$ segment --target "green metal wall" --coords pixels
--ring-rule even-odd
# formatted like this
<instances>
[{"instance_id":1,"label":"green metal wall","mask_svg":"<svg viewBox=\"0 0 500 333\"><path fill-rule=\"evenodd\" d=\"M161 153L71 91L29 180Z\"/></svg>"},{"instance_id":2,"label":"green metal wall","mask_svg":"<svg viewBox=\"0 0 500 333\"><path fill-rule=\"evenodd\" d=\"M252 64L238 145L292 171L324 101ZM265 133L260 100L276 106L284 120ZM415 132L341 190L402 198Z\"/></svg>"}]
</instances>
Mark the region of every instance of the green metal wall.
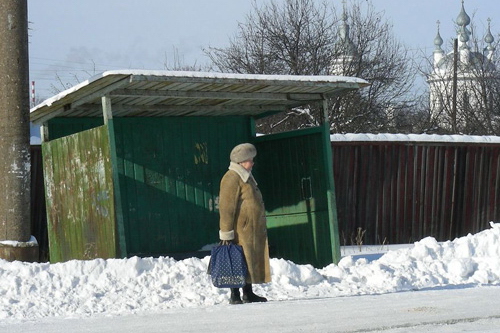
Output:
<instances>
[{"instance_id":1,"label":"green metal wall","mask_svg":"<svg viewBox=\"0 0 500 333\"><path fill-rule=\"evenodd\" d=\"M336 209L334 204L332 208L328 202L329 198L327 194L330 186L325 168L328 156L325 155L325 143L321 127L317 128L261 137L256 138L258 152L254 169L254 173L264 198L267 214L269 239L271 256L282 257L298 263L308 263L317 266L322 266L339 260L334 249L340 246L333 232L330 208Z\"/></svg>"},{"instance_id":2,"label":"green metal wall","mask_svg":"<svg viewBox=\"0 0 500 333\"><path fill-rule=\"evenodd\" d=\"M107 126L103 126L61 138L42 144L48 226L48 233L50 248L50 261L55 262L76 259L111 258L116 256L114 195L111 171L110 150Z\"/></svg>"},{"instance_id":3,"label":"green metal wall","mask_svg":"<svg viewBox=\"0 0 500 333\"><path fill-rule=\"evenodd\" d=\"M322 266L339 260L335 201L327 194L335 190L327 172L332 169L325 145L328 139L323 128L319 128L254 138L252 131L252 120L248 117L177 117L139 118L111 118L107 125L71 135L73 131L99 126L99 121L91 118L55 119L49 125L51 139L62 137L44 145L44 155L51 169L46 180L50 194L50 203L52 234L57 236L64 234L69 236L66 242L51 244L51 248L74 247L71 251L64 249L72 258L58 254L50 259L57 261L84 257L82 248L94 241L89 238L100 226L91 230L78 222L90 220L86 215L78 215L76 225L69 217L59 221L56 202L60 200L77 212L83 200L85 210L96 210L84 196L95 197L95 193L88 194L84 191L67 191L66 187L87 187L91 184L107 185L109 203L113 216L117 242L116 256L142 256L177 255L198 250L204 246L218 241L219 218L218 209L219 183L229 164L229 152L237 144L254 140L258 149L254 172L264 196L268 217L269 238L272 255L292 260L298 263L310 263L316 266ZM105 158L106 179L87 177L85 169L74 164L75 151L79 152L78 160L91 156L89 163ZM80 168L89 182L82 182L71 175L74 168ZM80 234L85 235L82 240L70 238ZM66 182L62 189L58 182Z\"/></svg>"},{"instance_id":4,"label":"green metal wall","mask_svg":"<svg viewBox=\"0 0 500 333\"><path fill-rule=\"evenodd\" d=\"M115 133L117 165L120 185L119 192L123 219L117 223L122 224L125 235L127 255L161 255L188 252L200 249L203 245L218 242L218 203L219 183L229 164L229 153L236 144L248 141L250 137L250 120L246 117L168 117L164 118L115 118L113 122Z\"/></svg>"}]
</instances>

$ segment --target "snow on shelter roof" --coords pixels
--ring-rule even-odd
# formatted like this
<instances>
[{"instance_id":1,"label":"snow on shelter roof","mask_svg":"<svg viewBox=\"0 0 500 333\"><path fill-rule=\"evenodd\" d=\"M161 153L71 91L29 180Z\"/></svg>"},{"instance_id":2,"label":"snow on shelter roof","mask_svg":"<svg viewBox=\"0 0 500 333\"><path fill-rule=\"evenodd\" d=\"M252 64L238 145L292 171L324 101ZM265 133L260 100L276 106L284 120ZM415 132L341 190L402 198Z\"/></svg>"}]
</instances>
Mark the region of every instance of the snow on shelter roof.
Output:
<instances>
[{"instance_id":1,"label":"snow on shelter roof","mask_svg":"<svg viewBox=\"0 0 500 333\"><path fill-rule=\"evenodd\" d=\"M113 117L197 116L256 115L277 112L322 100L329 96L340 94L369 85L367 81L358 78L338 76L307 76L236 74L177 71L119 70L104 72L89 79L44 101L31 109L30 120L39 124L55 117L102 117L102 96L110 97Z\"/></svg>"}]
</instances>

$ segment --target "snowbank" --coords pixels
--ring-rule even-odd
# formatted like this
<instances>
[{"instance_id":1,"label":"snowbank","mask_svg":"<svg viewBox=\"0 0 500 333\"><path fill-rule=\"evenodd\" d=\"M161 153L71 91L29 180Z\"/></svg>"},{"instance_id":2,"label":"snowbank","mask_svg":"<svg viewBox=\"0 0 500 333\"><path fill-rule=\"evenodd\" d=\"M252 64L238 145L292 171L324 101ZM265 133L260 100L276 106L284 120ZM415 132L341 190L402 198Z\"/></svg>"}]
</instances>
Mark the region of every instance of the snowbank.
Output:
<instances>
[{"instance_id":1,"label":"snowbank","mask_svg":"<svg viewBox=\"0 0 500 333\"><path fill-rule=\"evenodd\" d=\"M133 257L128 259L99 259L88 261L72 261L57 264L12 262L0 260L0 319L14 319L27 320L53 316L82 317L98 314L112 315L159 311L174 308L210 306L227 303L228 290L213 287L206 273L209 258L200 259L194 258L178 261L168 257L152 258ZM491 229L451 241L440 243L429 237L415 243L412 247L389 251L375 261L350 256L344 257L337 266L333 264L317 270L309 265L298 265L283 259L271 259L273 283L256 286L255 290L272 300L298 299L386 293L452 285L463 285L500 284L500 224L491 223Z\"/></svg>"}]
</instances>

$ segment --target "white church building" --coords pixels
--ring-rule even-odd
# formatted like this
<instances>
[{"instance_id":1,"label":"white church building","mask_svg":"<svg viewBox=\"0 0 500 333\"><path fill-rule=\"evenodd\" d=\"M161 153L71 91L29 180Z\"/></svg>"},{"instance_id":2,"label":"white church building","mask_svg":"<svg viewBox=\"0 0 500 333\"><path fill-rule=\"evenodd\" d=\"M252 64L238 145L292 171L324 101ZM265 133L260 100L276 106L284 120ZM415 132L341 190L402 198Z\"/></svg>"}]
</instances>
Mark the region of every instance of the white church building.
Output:
<instances>
[{"instance_id":1,"label":"white church building","mask_svg":"<svg viewBox=\"0 0 500 333\"><path fill-rule=\"evenodd\" d=\"M443 40L440 34L438 21L437 34L434 40L435 49L433 53L433 59L432 70L427 79L429 86L431 119L436 127L445 132L474 134L479 131L485 131L482 127L491 125L495 114L491 87L494 85L495 75L494 55L495 49L493 45L494 39L490 29L490 19L488 19L488 29L482 38L476 38L469 15L465 11L463 0L462 7L456 20L457 34L451 46L452 50L447 53L443 50Z\"/></svg>"}]
</instances>

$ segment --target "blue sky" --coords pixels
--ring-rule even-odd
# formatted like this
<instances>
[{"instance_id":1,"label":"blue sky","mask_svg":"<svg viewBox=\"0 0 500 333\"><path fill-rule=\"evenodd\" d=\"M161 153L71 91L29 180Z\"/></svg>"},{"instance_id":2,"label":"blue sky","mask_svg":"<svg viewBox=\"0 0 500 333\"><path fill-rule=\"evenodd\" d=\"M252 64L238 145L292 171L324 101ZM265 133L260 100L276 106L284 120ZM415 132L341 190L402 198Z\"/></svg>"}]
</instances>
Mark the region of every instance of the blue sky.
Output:
<instances>
[{"instance_id":1,"label":"blue sky","mask_svg":"<svg viewBox=\"0 0 500 333\"><path fill-rule=\"evenodd\" d=\"M165 62L172 65L177 58L186 65L201 64L208 62L202 51L203 46L224 46L237 29L238 22L243 22L252 8L251 0L99 0L28 0L28 13L30 24L30 79L35 81L37 98L47 98L54 94L51 84L61 91L63 83L75 83L105 70L128 69L165 69ZM441 22L441 35L446 42L455 36L453 23L460 10L461 0L372 0L375 10L384 11L386 20L393 23L395 35L416 53L432 55L437 19ZM500 30L500 0L465 0L465 7L468 14L472 17L479 33L487 27L487 18L491 15L492 32L497 41ZM341 8L342 0L332 0ZM258 5L266 0L257 0Z\"/></svg>"}]
</instances>

